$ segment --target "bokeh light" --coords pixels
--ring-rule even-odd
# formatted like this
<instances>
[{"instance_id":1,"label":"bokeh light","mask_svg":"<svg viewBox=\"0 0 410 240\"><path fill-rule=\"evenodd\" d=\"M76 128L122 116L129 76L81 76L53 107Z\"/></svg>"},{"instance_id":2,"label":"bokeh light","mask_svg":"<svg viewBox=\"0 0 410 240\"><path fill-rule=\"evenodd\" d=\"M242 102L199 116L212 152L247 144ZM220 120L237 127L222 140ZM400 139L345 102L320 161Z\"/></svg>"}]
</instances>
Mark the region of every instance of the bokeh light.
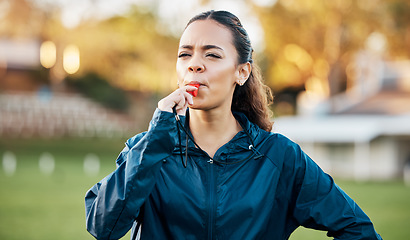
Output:
<instances>
[{"instance_id":1,"label":"bokeh light","mask_svg":"<svg viewBox=\"0 0 410 240\"><path fill-rule=\"evenodd\" d=\"M46 68L50 68L54 66L56 62L57 53L56 46L52 41L47 41L43 42L40 48L40 61L42 66Z\"/></svg>"},{"instance_id":2,"label":"bokeh light","mask_svg":"<svg viewBox=\"0 0 410 240\"><path fill-rule=\"evenodd\" d=\"M69 45L64 49L63 58L63 66L65 71L69 74L73 74L77 72L79 70L80 66L80 51L78 47L76 45L72 44L70 45Z\"/></svg>"}]
</instances>

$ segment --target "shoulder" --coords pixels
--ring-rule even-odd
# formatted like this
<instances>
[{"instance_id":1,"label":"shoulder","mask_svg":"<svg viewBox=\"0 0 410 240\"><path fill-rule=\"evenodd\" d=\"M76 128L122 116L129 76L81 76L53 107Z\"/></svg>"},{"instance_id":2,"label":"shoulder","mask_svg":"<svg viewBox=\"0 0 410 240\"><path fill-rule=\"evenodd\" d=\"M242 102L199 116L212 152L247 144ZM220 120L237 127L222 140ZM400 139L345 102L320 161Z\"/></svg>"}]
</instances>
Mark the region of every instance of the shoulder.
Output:
<instances>
[{"instance_id":1,"label":"shoulder","mask_svg":"<svg viewBox=\"0 0 410 240\"><path fill-rule=\"evenodd\" d=\"M116 163L117 167L122 164L125 160L124 156L130 151L133 147L134 146L145 136L147 132L142 132L132 137L125 142L125 146L121 152L120 153L116 160Z\"/></svg>"},{"instance_id":2,"label":"shoulder","mask_svg":"<svg viewBox=\"0 0 410 240\"><path fill-rule=\"evenodd\" d=\"M300 145L290 139L286 136L282 134L273 132L268 132L262 130L259 135L259 144L260 148L269 159L277 166L281 168L291 167L292 168L305 165L305 159L307 156L301 149Z\"/></svg>"},{"instance_id":3,"label":"shoulder","mask_svg":"<svg viewBox=\"0 0 410 240\"><path fill-rule=\"evenodd\" d=\"M125 144L127 149L128 146L129 149L137 143L146 135L147 131L143 131L145 132L142 132L134 136L127 140Z\"/></svg>"},{"instance_id":4,"label":"shoulder","mask_svg":"<svg viewBox=\"0 0 410 240\"><path fill-rule=\"evenodd\" d=\"M297 143L290 139L286 136L282 134L278 133L261 130L259 136L261 144L267 144L271 147L277 148L283 150L290 150L299 151L301 147Z\"/></svg>"}]
</instances>

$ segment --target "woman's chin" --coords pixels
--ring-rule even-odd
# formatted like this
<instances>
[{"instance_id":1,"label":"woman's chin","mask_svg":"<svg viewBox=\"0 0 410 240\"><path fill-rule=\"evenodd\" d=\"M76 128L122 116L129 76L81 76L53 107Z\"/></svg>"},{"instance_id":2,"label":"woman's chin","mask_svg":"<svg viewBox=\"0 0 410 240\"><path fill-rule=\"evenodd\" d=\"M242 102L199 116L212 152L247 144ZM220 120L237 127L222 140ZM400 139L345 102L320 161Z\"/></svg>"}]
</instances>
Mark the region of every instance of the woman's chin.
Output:
<instances>
[{"instance_id":1,"label":"woman's chin","mask_svg":"<svg viewBox=\"0 0 410 240\"><path fill-rule=\"evenodd\" d=\"M199 110L200 109L198 105L194 103L195 104L189 105L190 110L191 109Z\"/></svg>"}]
</instances>

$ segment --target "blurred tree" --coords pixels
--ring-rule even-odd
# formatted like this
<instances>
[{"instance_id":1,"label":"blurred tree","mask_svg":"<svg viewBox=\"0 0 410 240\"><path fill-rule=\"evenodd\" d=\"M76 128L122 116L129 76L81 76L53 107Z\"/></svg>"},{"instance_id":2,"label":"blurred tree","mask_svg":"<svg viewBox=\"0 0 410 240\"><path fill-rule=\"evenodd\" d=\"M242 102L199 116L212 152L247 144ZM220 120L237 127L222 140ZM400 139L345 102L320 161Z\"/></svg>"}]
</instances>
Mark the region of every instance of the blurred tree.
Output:
<instances>
[{"instance_id":1,"label":"blurred tree","mask_svg":"<svg viewBox=\"0 0 410 240\"><path fill-rule=\"evenodd\" d=\"M389 46L389 50L392 55L402 59L408 59L410 56L410 2L405 0L388 0L386 8L387 11L391 17L387 19L384 23L383 27L385 33L388 38Z\"/></svg>"},{"instance_id":2,"label":"blurred tree","mask_svg":"<svg viewBox=\"0 0 410 240\"><path fill-rule=\"evenodd\" d=\"M137 6L133 6L129 13L123 16L118 16L102 21L89 21L82 24L76 28L68 38L79 46L81 53L81 70L78 74L83 74L90 71L97 72L108 79L112 84L128 90L135 90L153 92L163 92L176 87L176 80L175 69L178 41L175 37L169 36L158 31L159 28L157 18L149 12L141 11Z\"/></svg>"},{"instance_id":3,"label":"blurred tree","mask_svg":"<svg viewBox=\"0 0 410 240\"><path fill-rule=\"evenodd\" d=\"M277 92L289 87L301 86L323 96L335 95L349 87L348 77L345 69L354 57L356 52L364 48L367 39L373 32L378 32L386 36L389 47L387 55L392 58L399 56L408 58L410 55L409 51L410 33L410 9L409 2L405 0L366 0L356 1L350 0L320 1L290 0L280 0L271 7L255 7L265 32L265 38L266 46L264 60L270 64L262 64L268 84Z\"/></svg>"},{"instance_id":4,"label":"blurred tree","mask_svg":"<svg viewBox=\"0 0 410 240\"><path fill-rule=\"evenodd\" d=\"M41 27L41 22L37 20L41 19L41 12L37 11L28 0L2 0L0 3L0 36L4 38L15 39L22 39L33 38L37 37L40 33Z\"/></svg>"}]
</instances>

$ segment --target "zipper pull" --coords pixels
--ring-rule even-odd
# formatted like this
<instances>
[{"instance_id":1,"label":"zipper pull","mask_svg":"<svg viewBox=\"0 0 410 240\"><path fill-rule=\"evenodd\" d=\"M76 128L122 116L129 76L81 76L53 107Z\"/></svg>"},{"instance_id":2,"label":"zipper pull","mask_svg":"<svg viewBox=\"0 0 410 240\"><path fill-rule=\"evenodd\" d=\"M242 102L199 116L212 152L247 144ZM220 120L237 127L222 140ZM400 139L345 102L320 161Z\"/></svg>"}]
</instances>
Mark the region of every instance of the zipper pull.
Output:
<instances>
[{"instance_id":1,"label":"zipper pull","mask_svg":"<svg viewBox=\"0 0 410 240\"><path fill-rule=\"evenodd\" d=\"M211 158L208 162L208 163L213 164L214 160Z\"/></svg>"}]
</instances>

